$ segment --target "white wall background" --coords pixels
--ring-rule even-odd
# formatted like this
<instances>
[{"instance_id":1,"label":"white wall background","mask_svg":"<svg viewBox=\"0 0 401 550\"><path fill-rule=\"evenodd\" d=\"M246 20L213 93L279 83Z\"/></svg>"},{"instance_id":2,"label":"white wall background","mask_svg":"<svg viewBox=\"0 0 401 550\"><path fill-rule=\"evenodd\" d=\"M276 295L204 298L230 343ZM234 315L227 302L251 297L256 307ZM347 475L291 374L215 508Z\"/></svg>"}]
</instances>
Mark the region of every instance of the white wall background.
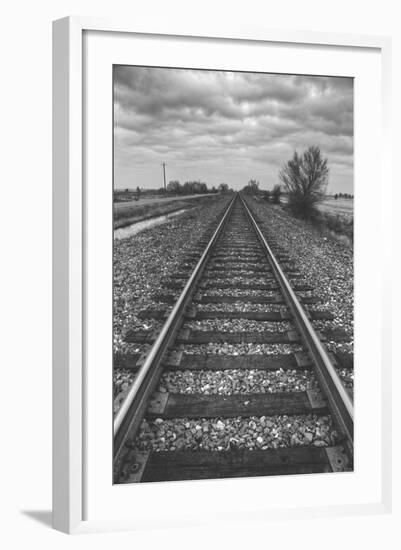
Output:
<instances>
[{"instance_id":1,"label":"white wall background","mask_svg":"<svg viewBox=\"0 0 401 550\"><path fill-rule=\"evenodd\" d=\"M1 371L5 378L2 385L2 431L0 500L2 505L0 539L3 548L37 547L42 548L83 548L94 544L99 550L120 544L148 548L205 548L267 546L314 548L324 544L326 548L355 548L363 543L363 548L396 548L401 540L391 517L367 517L287 523L281 522L226 526L200 530L177 530L68 537L49 529L51 501L51 303L51 263L51 21L66 15L82 15L128 17L134 21L165 23L168 33L169 23L179 19L208 27L208 23L237 27L242 25L274 28L393 35L394 140L399 140L401 83L401 20L396 0L384 0L369 3L358 0L295 0L230 2L226 0L178 1L96 0L38 0L34 2L15 0L2 8L1 48L0 125L2 136L1 223L2 246L1 285L2 295L0 303L2 318ZM396 205L400 198L400 192L395 188L394 207L397 238L396 245L399 250L400 223ZM399 355L393 365L399 367ZM395 382L400 380L399 374L395 373ZM400 511L399 497L395 506ZM396 458L400 459L399 446Z\"/></svg>"}]
</instances>

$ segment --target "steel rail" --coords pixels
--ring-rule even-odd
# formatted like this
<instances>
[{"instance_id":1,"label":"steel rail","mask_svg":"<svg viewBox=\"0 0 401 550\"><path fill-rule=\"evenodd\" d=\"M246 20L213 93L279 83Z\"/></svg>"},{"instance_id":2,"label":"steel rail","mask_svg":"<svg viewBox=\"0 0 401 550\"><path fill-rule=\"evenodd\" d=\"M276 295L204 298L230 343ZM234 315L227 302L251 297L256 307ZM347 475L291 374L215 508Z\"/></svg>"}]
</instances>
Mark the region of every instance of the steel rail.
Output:
<instances>
[{"instance_id":1,"label":"steel rail","mask_svg":"<svg viewBox=\"0 0 401 550\"><path fill-rule=\"evenodd\" d=\"M133 383L114 420L114 453L114 462L117 459L126 441L128 436L133 436L138 428L147 405L148 400L157 382L162 360L171 344L181 323L183 314L193 294L197 284L207 262L211 251L221 233L238 195L234 195L227 207L215 231L187 282L163 327L156 339L142 366L141 366Z\"/></svg>"},{"instance_id":2,"label":"steel rail","mask_svg":"<svg viewBox=\"0 0 401 550\"><path fill-rule=\"evenodd\" d=\"M340 378L337 373L333 364L290 284L267 242L244 199L240 194L240 199L245 208L248 217L266 253L267 258L274 272L287 304L293 315L302 339L308 350L314 363L317 376L323 390L328 400L329 407L338 426L347 439L349 453L353 455L353 438L354 410L353 403Z\"/></svg>"}]
</instances>

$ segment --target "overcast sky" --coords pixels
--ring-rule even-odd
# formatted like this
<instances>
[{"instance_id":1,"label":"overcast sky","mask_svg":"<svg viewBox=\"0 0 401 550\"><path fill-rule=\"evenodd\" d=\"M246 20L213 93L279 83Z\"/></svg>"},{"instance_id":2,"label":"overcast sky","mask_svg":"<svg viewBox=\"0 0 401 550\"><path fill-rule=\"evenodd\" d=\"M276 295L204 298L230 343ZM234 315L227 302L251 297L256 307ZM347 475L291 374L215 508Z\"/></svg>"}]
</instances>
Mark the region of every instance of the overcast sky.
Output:
<instances>
[{"instance_id":1,"label":"overcast sky","mask_svg":"<svg viewBox=\"0 0 401 550\"><path fill-rule=\"evenodd\" d=\"M278 182L278 173L284 162L291 157L295 149L302 151L312 145L319 146L328 161L330 171L329 192L353 192L353 81L349 78L315 77L269 74L119 66L114 69L114 130L115 164L114 183L116 188L157 188L163 185L161 162L166 162L167 182L176 178L182 183L188 180L200 179L210 186L225 182L235 189L241 189L251 177L259 180L261 188L268 189Z\"/></svg>"}]
</instances>

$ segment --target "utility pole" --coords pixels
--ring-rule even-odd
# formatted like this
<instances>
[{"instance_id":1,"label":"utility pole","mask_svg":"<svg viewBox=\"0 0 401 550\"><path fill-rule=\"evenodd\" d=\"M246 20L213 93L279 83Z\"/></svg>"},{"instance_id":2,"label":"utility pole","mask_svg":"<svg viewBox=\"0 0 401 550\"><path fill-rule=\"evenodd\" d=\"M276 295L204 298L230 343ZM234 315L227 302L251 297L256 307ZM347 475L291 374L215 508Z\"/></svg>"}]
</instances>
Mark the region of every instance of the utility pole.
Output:
<instances>
[{"instance_id":1,"label":"utility pole","mask_svg":"<svg viewBox=\"0 0 401 550\"><path fill-rule=\"evenodd\" d=\"M163 162L162 164L163 168L163 173L164 185L164 189L166 192L166 183L165 168L166 164Z\"/></svg>"}]
</instances>

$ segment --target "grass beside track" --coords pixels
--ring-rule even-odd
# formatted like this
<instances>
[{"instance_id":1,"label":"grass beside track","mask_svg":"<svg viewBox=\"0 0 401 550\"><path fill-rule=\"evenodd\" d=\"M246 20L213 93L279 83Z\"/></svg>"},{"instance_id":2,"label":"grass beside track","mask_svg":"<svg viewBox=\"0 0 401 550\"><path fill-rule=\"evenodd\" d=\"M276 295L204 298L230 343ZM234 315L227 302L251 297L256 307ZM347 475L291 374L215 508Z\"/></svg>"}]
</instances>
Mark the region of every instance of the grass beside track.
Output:
<instances>
[{"instance_id":1,"label":"grass beside track","mask_svg":"<svg viewBox=\"0 0 401 550\"><path fill-rule=\"evenodd\" d=\"M304 220L305 225L311 225L320 231L324 235L330 236L348 246L353 246L354 223L353 206L354 201L350 199L337 200L329 198L316 206L316 212L312 219ZM290 216L294 216L287 206L287 198L283 197L280 205L273 205L269 202L272 207L282 209ZM253 199L259 202L265 202L262 197L253 196ZM302 221L301 217L297 219Z\"/></svg>"},{"instance_id":2,"label":"grass beside track","mask_svg":"<svg viewBox=\"0 0 401 550\"><path fill-rule=\"evenodd\" d=\"M165 215L184 209L190 208L198 205L201 202L207 201L214 197L197 197L195 196L185 200L170 202L156 202L145 204L141 204L140 202L125 209L118 209L114 208L114 216L113 225L114 229L120 228L155 217Z\"/></svg>"},{"instance_id":3,"label":"grass beside track","mask_svg":"<svg viewBox=\"0 0 401 550\"><path fill-rule=\"evenodd\" d=\"M326 230L333 236L343 238L342 240L348 244L353 244L353 233L354 225L353 214L337 214L326 211L321 211L311 223L323 231Z\"/></svg>"}]
</instances>

